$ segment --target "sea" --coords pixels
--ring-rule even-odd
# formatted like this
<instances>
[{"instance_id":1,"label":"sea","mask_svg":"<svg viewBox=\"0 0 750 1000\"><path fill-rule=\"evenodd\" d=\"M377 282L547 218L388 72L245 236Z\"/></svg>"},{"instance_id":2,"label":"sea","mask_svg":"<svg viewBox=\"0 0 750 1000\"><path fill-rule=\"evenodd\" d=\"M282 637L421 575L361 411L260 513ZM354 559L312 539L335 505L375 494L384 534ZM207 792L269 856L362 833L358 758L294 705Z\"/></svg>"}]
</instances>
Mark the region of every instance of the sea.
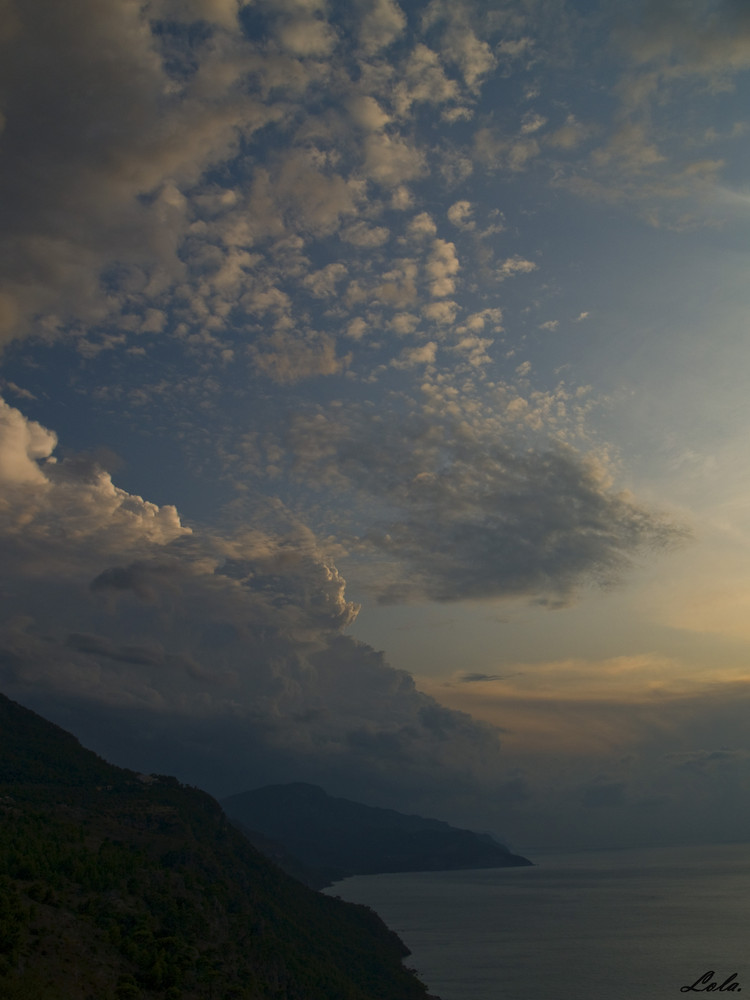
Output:
<instances>
[{"instance_id":1,"label":"sea","mask_svg":"<svg viewBox=\"0 0 750 1000\"><path fill-rule=\"evenodd\" d=\"M405 961L441 1000L662 1000L701 993L750 995L750 844L721 845L535 854L533 867L357 876L334 884L327 893L372 907L413 952Z\"/></svg>"}]
</instances>

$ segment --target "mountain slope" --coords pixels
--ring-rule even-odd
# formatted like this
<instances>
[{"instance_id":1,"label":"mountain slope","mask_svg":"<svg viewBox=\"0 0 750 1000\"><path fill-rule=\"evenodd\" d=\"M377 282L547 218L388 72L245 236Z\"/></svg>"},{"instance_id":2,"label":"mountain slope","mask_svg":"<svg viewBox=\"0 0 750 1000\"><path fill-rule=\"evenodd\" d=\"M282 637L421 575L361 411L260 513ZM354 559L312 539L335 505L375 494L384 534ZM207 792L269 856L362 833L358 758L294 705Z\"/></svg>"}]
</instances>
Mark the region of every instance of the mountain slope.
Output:
<instances>
[{"instance_id":1,"label":"mountain slope","mask_svg":"<svg viewBox=\"0 0 750 1000\"><path fill-rule=\"evenodd\" d=\"M356 874L426 870L440 870L530 865L531 861L510 852L487 835L456 828L442 821L410 815L329 796L319 787L304 783L270 786L228 797L222 803L228 815L243 826L252 840L255 831L275 841L302 864L321 873L323 883Z\"/></svg>"},{"instance_id":2,"label":"mountain slope","mask_svg":"<svg viewBox=\"0 0 750 1000\"><path fill-rule=\"evenodd\" d=\"M425 987L400 964L408 950L371 910L314 893L267 862L229 822L217 803L202 791L181 786L173 778L146 776L111 766L78 744L74 737L0 695L0 873L0 995L5 1000L283 1000L417 1000L425 997Z\"/></svg>"}]
</instances>

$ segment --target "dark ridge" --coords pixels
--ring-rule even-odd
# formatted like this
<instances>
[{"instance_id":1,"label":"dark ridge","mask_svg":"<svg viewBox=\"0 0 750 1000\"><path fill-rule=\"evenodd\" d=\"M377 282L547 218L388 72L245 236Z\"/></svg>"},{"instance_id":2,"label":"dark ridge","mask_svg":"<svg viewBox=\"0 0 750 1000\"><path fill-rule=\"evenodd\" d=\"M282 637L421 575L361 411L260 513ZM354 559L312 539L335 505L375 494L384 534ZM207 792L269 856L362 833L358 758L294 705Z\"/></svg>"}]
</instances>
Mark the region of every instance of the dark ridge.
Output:
<instances>
[{"instance_id":1,"label":"dark ridge","mask_svg":"<svg viewBox=\"0 0 750 1000\"><path fill-rule=\"evenodd\" d=\"M511 852L488 835L453 827L442 821L375 807L327 795L319 786L303 783L268 786L228 797L222 803L228 815L239 824L260 850L269 851L281 866L318 887L352 875L413 871L448 870L531 865L529 860Z\"/></svg>"},{"instance_id":2,"label":"dark ridge","mask_svg":"<svg viewBox=\"0 0 750 1000\"><path fill-rule=\"evenodd\" d=\"M202 791L183 786L172 777L143 775L107 764L65 731L0 695L0 996L5 1000L299 1000L426 1000L426 989L401 962L409 952L373 911L313 892L265 859L229 821L216 801Z\"/></svg>"}]
</instances>

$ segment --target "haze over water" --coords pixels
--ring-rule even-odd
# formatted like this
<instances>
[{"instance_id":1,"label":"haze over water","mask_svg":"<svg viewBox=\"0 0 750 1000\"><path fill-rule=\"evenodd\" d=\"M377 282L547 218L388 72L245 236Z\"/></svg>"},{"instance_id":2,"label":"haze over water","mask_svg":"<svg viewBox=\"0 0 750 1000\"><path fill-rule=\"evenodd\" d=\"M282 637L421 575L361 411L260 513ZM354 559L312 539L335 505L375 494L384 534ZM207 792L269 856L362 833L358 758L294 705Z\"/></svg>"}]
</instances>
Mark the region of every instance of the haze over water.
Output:
<instances>
[{"instance_id":1,"label":"haze over water","mask_svg":"<svg viewBox=\"0 0 750 1000\"><path fill-rule=\"evenodd\" d=\"M723 995L750 990L750 844L539 855L533 868L382 875L350 878L328 890L332 894L373 907L413 951L406 961L442 1000L525 1000L530 997L560 1000L663 1000L681 995L681 987L692 985L710 969L719 987L735 972L740 990L725 990Z\"/></svg>"}]
</instances>

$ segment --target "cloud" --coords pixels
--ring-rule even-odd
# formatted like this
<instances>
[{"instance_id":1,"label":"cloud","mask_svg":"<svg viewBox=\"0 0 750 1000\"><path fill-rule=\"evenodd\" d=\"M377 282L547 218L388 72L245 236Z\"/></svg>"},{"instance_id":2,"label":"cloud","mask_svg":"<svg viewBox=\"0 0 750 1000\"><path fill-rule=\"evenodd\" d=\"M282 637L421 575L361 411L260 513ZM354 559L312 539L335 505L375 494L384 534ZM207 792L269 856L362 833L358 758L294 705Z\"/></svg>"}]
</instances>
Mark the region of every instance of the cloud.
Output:
<instances>
[{"instance_id":1,"label":"cloud","mask_svg":"<svg viewBox=\"0 0 750 1000\"><path fill-rule=\"evenodd\" d=\"M278 383L284 384L297 382L304 379L342 373L351 362L351 355L337 356L335 339L326 334L313 331L301 334L278 330L251 345L250 352L257 371Z\"/></svg>"},{"instance_id":2,"label":"cloud","mask_svg":"<svg viewBox=\"0 0 750 1000\"><path fill-rule=\"evenodd\" d=\"M145 274L158 265L165 277L180 278L183 268L175 250L187 223L179 185L193 184L208 165L232 154L240 133L248 135L275 116L238 86L242 69L237 57L237 5L226 2L196 2L182 9L212 25L192 48L193 66L181 68L177 59L170 65L166 51L173 42L183 44L188 40L178 25L160 32L152 27L163 13L158 2L146 9L122 0L102 5L86 0L72 0L63 7L48 0L11 1L4 12L6 30L0 62L0 88L5 123L0 158L4 178L0 206L4 222L0 239L2 339L28 332L35 316L54 313L47 332L74 316L92 322L103 320L122 304L102 277L113 264ZM174 5L165 5L164 16L174 15Z\"/></svg>"},{"instance_id":3,"label":"cloud","mask_svg":"<svg viewBox=\"0 0 750 1000\"><path fill-rule=\"evenodd\" d=\"M400 6L392 0L375 0L369 5L369 9L362 19L359 31L360 44L364 52L371 55L390 44L403 33L406 23L406 18Z\"/></svg>"},{"instance_id":4,"label":"cloud","mask_svg":"<svg viewBox=\"0 0 750 1000\"><path fill-rule=\"evenodd\" d=\"M684 9L670 2L649 5L643 17L619 28L617 38L636 65L658 67L660 76L667 80L693 75L707 77L715 87L725 86L728 76L750 67L750 20L746 6L737 0L719 0L718 3L698 3ZM652 86L656 85L657 77L651 77Z\"/></svg>"},{"instance_id":5,"label":"cloud","mask_svg":"<svg viewBox=\"0 0 750 1000\"><path fill-rule=\"evenodd\" d=\"M435 362L437 351L437 344L434 342L429 342L418 347L404 349L399 356L391 362L392 366L399 369L411 368L417 365L424 364L430 365Z\"/></svg>"},{"instance_id":6,"label":"cloud","mask_svg":"<svg viewBox=\"0 0 750 1000\"><path fill-rule=\"evenodd\" d=\"M0 479L4 495L0 503L0 529L4 542L5 571L30 573L42 579L47 571L68 559L73 573L77 551L86 552L92 549L100 554L117 552L135 554L144 547L163 544L191 533L181 523L175 508L168 505L160 507L115 487L108 473L87 457L70 458L58 463L52 454L57 442L56 435L0 400Z\"/></svg>"},{"instance_id":7,"label":"cloud","mask_svg":"<svg viewBox=\"0 0 750 1000\"><path fill-rule=\"evenodd\" d=\"M476 683L488 681L493 681L502 679L502 675L496 674L474 673L467 673L465 674L461 674L457 679L459 683Z\"/></svg>"},{"instance_id":8,"label":"cloud","mask_svg":"<svg viewBox=\"0 0 750 1000\"><path fill-rule=\"evenodd\" d=\"M407 57L402 81L397 85L394 97L394 101L400 115L404 116L409 113L413 104L424 102L434 104L440 104L458 99L460 92L457 82L446 76L438 55L425 44L418 42Z\"/></svg>"},{"instance_id":9,"label":"cloud","mask_svg":"<svg viewBox=\"0 0 750 1000\"><path fill-rule=\"evenodd\" d=\"M667 661L649 654L600 661L508 662L499 643L497 659L498 673L467 675L459 672L446 682L423 677L419 684L445 704L494 723L502 733L507 780L521 781L524 797L504 803L503 826L527 844L613 847L695 842L714 843L741 840L750 814L744 805L750 786L750 750L747 743L746 720L750 688L744 663L732 673L719 666L712 673L680 659Z\"/></svg>"},{"instance_id":10,"label":"cloud","mask_svg":"<svg viewBox=\"0 0 750 1000\"><path fill-rule=\"evenodd\" d=\"M417 599L444 601L525 595L560 603L570 602L578 588L589 581L607 585L617 580L639 551L668 546L684 537L684 529L637 503L629 494L612 490L609 471L591 455L582 454L559 440L533 446L516 441L494 421L468 420L454 402L455 416L446 416L444 405L436 400L442 411L396 420L386 414L366 420L364 412L338 413L334 423L320 414L314 430L315 441L326 444L322 453L311 439L312 427L308 419L293 421L289 437L299 475L312 484L317 480L347 482L352 491L371 497L369 527L361 528L360 545L380 556L367 579L381 601L392 603ZM526 420L530 408L526 402L519 418ZM508 401L508 418L513 419L516 413Z\"/></svg>"},{"instance_id":11,"label":"cloud","mask_svg":"<svg viewBox=\"0 0 750 1000\"><path fill-rule=\"evenodd\" d=\"M425 267L429 280L429 291L433 298L443 298L454 293L456 285L455 276L460 268L459 261L456 253L455 244L441 239L435 239L432 244L432 250Z\"/></svg>"},{"instance_id":12,"label":"cloud","mask_svg":"<svg viewBox=\"0 0 750 1000\"><path fill-rule=\"evenodd\" d=\"M349 111L356 124L368 131L378 131L385 127L391 119L382 109L380 105L374 97L367 95L359 95L351 99L348 104Z\"/></svg>"},{"instance_id":13,"label":"cloud","mask_svg":"<svg viewBox=\"0 0 750 1000\"><path fill-rule=\"evenodd\" d=\"M387 135L367 136L364 143L364 153L365 157L364 168L365 174L374 181L386 187L395 188L407 181L422 177L427 170L424 154L406 139Z\"/></svg>"},{"instance_id":14,"label":"cloud","mask_svg":"<svg viewBox=\"0 0 750 1000\"><path fill-rule=\"evenodd\" d=\"M157 507L116 487L102 470L74 460L50 463L55 436L9 407L0 428L0 454L7 456L0 535L5 556L0 571L4 601L0 632L0 685L4 692L52 716L106 756L146 770L169 771L221 794L273 780L313 780L351 796L362 783L402 805L436 797L457 781L476 787L487 786L486 765L499 754L495 729L442 706L417 690L411 676L388 665L382 654L344 634L359 608L345 597L345 582L312 533L276 503L235 534L190 530L181 525L174 507Z\"/></svg>"},{"instance_id":15,"label":"cloud","mask_svg":"<svg viewBox=\"0 0 750 1000\"><path fill-rule=\"evenodd\" d=\"M472 218L473 212L473 208L470 202L466 200L460 200L449 207L447 214L448 218L451 223L461 229L469 231L475 229L476 223Z\"/></svg>"},{"instance_id":16,"label":"cloud","mask_svg":"<svg viewBox=\"0 0 750 1000\"><path fill-rule=\"evenodd\" d=\"M509 277L519 274L527 274L537 269L537 264L516 255L503 261L496 273L497 279L502 281Z\"/></svg>"},{"instance_id":17,"label":"cloud","mask_svg":"<svg viewBox=\"0 0 750 1000\"><path fill-rule=\"evenodd\" d=\"M334 262L316 272L306 275L303 281L304 286L308 289L315 298L327 298L336 294L337 283L347 276L347 268L342 262Z\"/></svg>"},{"instance_id":18,"label":"cloud","mask_svg":"<svg viewBox=\"0 0 750 1000\"><path fill-rule=\"evenodd\" d=\"M8 405L4 400L0 400L0 481L6 489L21 484L44 484L46 480L39 462L50 457L57 443L56 435L36 422L26 420L20 411Z\"/></svg>"},{"instance_id":19,"label":"cloud","mask_svg":"<svg viewBox=\"0 0 750 1000\"><path fill-rule=\"evenodd\" d=\"M435 236L437 232L437 227L432 217L426 212L422 212L412 218L407 227L407 234L413 239L418 241L426 238Z\"/></svg>"},{"instance_id":20,"label":"cloud","mask_svg":"<svg viewBox=\"0 0 750 1000\"><path fill-rule=\"evenodd\" d=\"M342 230L341 237L345 241L362 248L374 248L382 246L388 241L390 234L387 228L380 226L368 226L365 222L360 221Z\"/></svg>"}]
</instances>

